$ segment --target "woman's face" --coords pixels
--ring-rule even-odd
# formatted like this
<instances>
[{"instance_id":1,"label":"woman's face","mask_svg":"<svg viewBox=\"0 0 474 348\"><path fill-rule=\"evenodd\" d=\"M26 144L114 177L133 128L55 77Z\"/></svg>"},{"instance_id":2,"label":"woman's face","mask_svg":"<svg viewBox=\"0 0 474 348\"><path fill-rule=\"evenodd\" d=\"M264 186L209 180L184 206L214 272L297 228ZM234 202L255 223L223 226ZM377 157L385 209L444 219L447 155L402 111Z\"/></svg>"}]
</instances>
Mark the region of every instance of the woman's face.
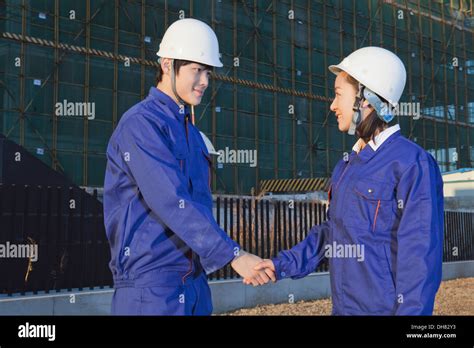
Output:
<instances>
[{"instance_id":1,"label":"woman's face","mask_svg":"<svg viewBox=\"0 0 474 348\"><path fill-rule=\"evenodd\" d=\"M348 73L342 72L337 75L335 82L335 97L330 107L330 108L335 114L338 123L338 127L341 132L346 132L349 130L351 122L353 115L353 105L356 97L357 91L354 85L348 82L346 78L347 74Z\"/></svg>"}]
</instances>

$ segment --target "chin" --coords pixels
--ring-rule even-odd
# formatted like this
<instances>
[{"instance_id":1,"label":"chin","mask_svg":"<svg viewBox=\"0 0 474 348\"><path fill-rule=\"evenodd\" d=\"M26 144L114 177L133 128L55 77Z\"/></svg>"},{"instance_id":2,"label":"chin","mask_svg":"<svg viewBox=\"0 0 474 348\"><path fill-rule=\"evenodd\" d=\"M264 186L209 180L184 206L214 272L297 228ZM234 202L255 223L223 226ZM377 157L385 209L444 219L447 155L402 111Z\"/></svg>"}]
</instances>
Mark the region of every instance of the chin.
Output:
<instances>
[{"instance_id":1,"label":"chin","mask_svg":"<svg viewBox=\"0 0 474 348\"><path fill-rule=\"evenodd\" d=\"M196 98L195 96L191 96L191 98L190 96L186 102L191 105L196 106L200 104L201 102L201 98Z\"/></svg>"}]
</instances>

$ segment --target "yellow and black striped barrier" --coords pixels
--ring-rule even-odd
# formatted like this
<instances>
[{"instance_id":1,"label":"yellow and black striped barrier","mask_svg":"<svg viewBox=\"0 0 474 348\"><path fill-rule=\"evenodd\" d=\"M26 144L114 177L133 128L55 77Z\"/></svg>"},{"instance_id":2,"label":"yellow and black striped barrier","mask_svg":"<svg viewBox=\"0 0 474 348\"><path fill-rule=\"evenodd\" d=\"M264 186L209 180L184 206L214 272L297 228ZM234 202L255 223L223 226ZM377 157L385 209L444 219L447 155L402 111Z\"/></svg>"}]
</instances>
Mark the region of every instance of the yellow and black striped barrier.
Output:
<instances>
[{"instance_id":1,"label":"yellow and black striped barrier","mask_svg":"<svg viewBox=\"0 0 474 348\"><path fill-rule=\"evenodd\" d=\"M260 181L260 191L276 193L293 192L300 192L323 191L327 191L329 187L330 178L302 178L300 179L274 179L264 180Z\"/></svg>"}]
</instances>

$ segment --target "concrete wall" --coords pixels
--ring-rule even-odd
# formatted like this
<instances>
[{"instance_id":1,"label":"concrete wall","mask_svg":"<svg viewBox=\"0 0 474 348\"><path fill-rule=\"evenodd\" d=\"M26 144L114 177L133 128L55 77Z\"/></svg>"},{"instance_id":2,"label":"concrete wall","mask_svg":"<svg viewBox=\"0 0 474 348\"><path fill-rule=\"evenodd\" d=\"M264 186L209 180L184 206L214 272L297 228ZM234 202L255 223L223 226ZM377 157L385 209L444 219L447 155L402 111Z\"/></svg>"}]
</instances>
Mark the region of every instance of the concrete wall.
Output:
<instances>
[{"instance_id":1,"label":"concrete wall","mask_svg":"<svg viewBox=\"0 0 474 348\"><path fill-rule=\"evenodd\" d=\"M213 296L214 313L220 313L243 308L253 307L257 305L277 303L289 303L290 301L311 300L330 297L331 292L328 272L323 273L313 273L302 279L296 280L285 279L275 284L258 287L246 286L239 280L212 281L210 284ZM114 289L95 289L97 290L85 291L63 292L47 294L41 293L37 295L15 295L11 297L0 295L0 315L108 315L110 311L110 305ZM474 261L460 261L460 262L443 263L443 280L447 280L468 277L474 277Z\"/></svg>"},{"instance_id":2,"label":"concrete wall","mask_svg":"<svg viewBox=\"0 0 474 348\"><path fill-rule=\"evenodd\" d=\"M444 209L447 210L454 211L469 212L473 212L474 210L474 196L472 197L445 197L444 200Z\"/></svg>"},{"instance_id":3,"label":"concrete wall","mask_svg":"<svg viewBox=\"0 0 474 348\"><path fill-rule=\"evenodd\" d=\"M451 173L447 173L443 174L444 190L444 197L474 197L474 170L470 170L466 169L466 170L459 171Z\"/></svg>"}]
</instances>

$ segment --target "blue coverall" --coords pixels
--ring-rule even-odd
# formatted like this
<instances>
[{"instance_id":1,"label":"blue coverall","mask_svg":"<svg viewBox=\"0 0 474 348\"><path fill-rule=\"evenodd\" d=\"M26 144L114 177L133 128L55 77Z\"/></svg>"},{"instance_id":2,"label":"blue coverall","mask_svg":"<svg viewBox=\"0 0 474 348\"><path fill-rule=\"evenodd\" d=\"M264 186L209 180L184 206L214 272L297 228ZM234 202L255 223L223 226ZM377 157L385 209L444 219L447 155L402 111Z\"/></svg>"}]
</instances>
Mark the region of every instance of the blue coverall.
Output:
<instances>
[{"instance_id":1,"label":"blue coverall","mask_svg":"<svg viewBox=\"0 0 474 348\"><path fill-rule=\"evenodd\" d=\"M112 314L125 315L210 315L212 311L211 295L206 275L221 268L231 261L238 252L239 247L215 222L212 212L212 198L209 187L210 173L210 157L199 132L189 121L188 108L181 108L167 95L153 86L147 98L134 106L124 114L110 139L107 150L107 164L104 187L104 220L111 251L110 267L113 274L115 290L112 305Z\"/></svg>"},{"instance_id":2,"label":"blue coverall","mask_svg":"<svg viewBox=\"0 0 474 348\"><path fill-rule=\"evenodd\" d=\"M275 266L277 279L289 277L296 279L303 277L312 272L323 259L328 259L329 263L333 308L333 315L432 315L435 296L441 282L443 239L443 185L438 166L433 157L419 146L405 138L398 131L393 134L375 151L369 146L365 146L358 154L353 151L347 161L340 160L334 169L331 181L329 216L327 221L313 227L306 238L290 250L282 251L272 260ZM328 250L335 250L334 246L364 246L364 259L347 255L326 254Z\"/></svg>"}]
</instances>

